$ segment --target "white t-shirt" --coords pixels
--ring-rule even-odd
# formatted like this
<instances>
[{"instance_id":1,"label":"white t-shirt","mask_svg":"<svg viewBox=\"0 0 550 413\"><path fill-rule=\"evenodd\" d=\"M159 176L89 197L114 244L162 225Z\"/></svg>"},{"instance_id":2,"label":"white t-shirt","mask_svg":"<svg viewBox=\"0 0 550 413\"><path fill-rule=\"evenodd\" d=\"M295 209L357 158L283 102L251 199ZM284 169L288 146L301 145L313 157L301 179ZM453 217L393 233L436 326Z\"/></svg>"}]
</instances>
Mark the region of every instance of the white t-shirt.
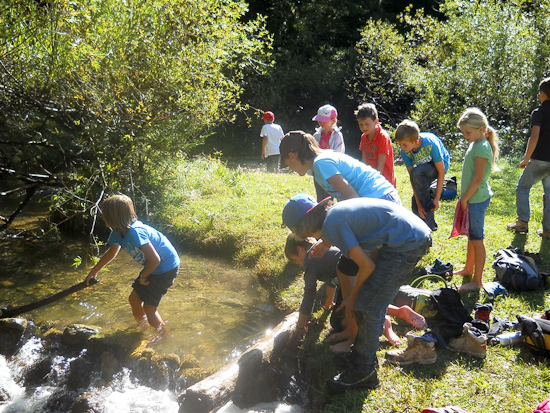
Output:
<instances>
[{"instance_id":1,"label":"white t-shirt","mask_svg":"<svg viewBox=\"0 0 550 413\"><path fill-rule=\"evenodd\" d=\"M276 155L280 154L279 149L281 138L285 135L280 125L272 123L270 124L264 124L261 130L260 136L262 137L267 136L267 142L265 150L265 156L267 157L272 155Z\"/></svg>"}]
</instances>

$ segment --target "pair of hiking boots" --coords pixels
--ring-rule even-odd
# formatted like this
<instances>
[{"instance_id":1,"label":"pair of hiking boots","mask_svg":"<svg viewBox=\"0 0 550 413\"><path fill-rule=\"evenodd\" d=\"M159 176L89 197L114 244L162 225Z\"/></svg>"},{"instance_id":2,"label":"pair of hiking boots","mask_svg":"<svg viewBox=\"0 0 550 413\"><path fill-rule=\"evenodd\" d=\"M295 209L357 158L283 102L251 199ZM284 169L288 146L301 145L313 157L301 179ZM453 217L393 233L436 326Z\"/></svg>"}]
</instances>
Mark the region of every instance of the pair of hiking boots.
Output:
<instances>
[{"instance_id":1,"label":"pair of hiking boots","mask_svg":"<svg viewBox=\"0 0 550 413\"><path fill-rule=\"evenodd\" d=\"M386 353L386 359L390 362L396 363L404 366L414 364L434 364L437 360L437 355L434 341L425 339L421 336L416 336L408 332L407 337L408 344L407 349L393 350ZM487 336L469 323L463 324L463 334L456 338L451 339L447 345L447 349L468 354L475 357L483 359L486 357L487 345Z\"/></svg>"},{"instance_id":2,"label":"pair of hiking boots","mask_svg":"<svg viewBox=\"0 0 550 413\"><path fill-rule=\"evenodd\" d=\"M528 231L528 222L517 218L515 223L508 224L507 227L508 230L513 231L519 233L527 233ZM545 239L550 239L550 231L547 231L543 229L544 230L538 230L537 233L540 236Z\"/></svg>"}]
</instances>

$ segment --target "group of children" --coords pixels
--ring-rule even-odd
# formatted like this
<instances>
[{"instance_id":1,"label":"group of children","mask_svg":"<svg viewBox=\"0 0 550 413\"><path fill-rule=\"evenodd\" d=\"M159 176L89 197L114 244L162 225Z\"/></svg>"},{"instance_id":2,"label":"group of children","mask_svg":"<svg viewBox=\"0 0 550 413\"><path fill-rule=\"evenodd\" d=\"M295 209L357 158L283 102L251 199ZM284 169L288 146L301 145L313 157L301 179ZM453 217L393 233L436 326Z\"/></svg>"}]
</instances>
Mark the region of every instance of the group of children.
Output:
<instances>
[{"instance_id":1,"label":"group of children","mask_svg":"<svg viewBox=\"0 0 550 413\"><path fill-rule=\"evenodd\" d=\"M421 133L416 123L406 119L398 125L394 136L409 174L413 191L412 212L403 207L395 186L392 144L388 134L380 127L375 107L365 103L355 111L362 134L363 163L341 152L324 150L320 144L322 139L329 148L330 138L318 138L301 131L286 133L280 143L281 166L286 166L301 175L312 174L315 182L330 197L317 196L317 200L306 194L298 194L288 201L282 212L283 224L291 230L286 242L285 253L289 260L305 267L306 287L296 331L303 332L312 307L316 278L332 283L335 277L340 281L341 301L337 307L345 313L340 332L333 341L341 341L340 345L330 347L335 352L352 350L347 369L327 382L330 391L337 393L356 388L374 388L378 386L376 353L380 334L384 332L388 314L395 309L390 307L399 288L431 245L431 232L437 230L434 213L439 207L445 173L449 167L450 157L441 140L433 133ZM472 281L461 286L462 291L481 289L486 255L484 241L484 219L493 194L488 180L498 154L497 134L478 108L469 108L460 116L457 125L469 145L463 160L461 190L457 213L466 212L468 223L468 247L465 267L456 274L473 276ZM539 233L543 238L550 238L550 200L550 85L550 78L540 82L540 107L533 112L531 119L532 132L521 167L525 169L517 186L518 220L508 228L518 231L526 231L529 217L528 194L531 186L542 179L545 190L543 228ZM422 325L426 322L409 308L409 323ZM333 284L328 288L324 306L329 307L335 289ZM435 185L435 194L430 193L430 187ZM332 198L339 201L333 205Z\"/></svg>"},{"instance_id":2,"label":"group of children","mask_svg":"<svg viewBox=\"0 0 550 413\"><path fill-rule=\"evenodd\" d=\"M407 307L396 307L391 304L399 288L431 246L431 232L437 229L434 214L439 206L444 176L448 169L450 157L441 140L432 133L422 133L414 122L407 120L398 125L395 136L413 188L412 212L402 206L396 187L392 145L389 135L380 125L374 104L362 104L355 113L362 133L361 142L362 162L346 155L342 135L337 125L337 110L329 105L321 107L314 119L320 127L313 136L299 130L283 135L282 129L274 123L273 112L264 113L262 156L268 160L269 169L276 170L281 163L301 175L312 174L318 191L317 200L306 194L298 194L289 200L282 212L283 224L291 230L284 252L289 259L305 268L305 291L296 330L303 332L312 310L318 279L328 283L325 309L332 306L335 290L334 278L339 280L339 307L345 315L333 323L341 323L340 332L330 339L338 343L331 348L336 352L348 352L352 345L347 369L328 382L329 389L335 393L357 388L375 388L378 384L376 355L380 333L385 333L392 344L399 344L399 338L392 331L387 315L400 317L418 329L427 327L424 318ZM117 256L122 247L144 267L134 281L129 299L133 315L139 323L146 323L163 332L164 323L158 311L159 302L177 277L180 262L175 248L162 233L138 220L131 199L124 195L113 195L102 203L102 219L112 231L107 241L109 248L85 278L87 282L96 277L99 271ZM493 194L487 181L498 153L497 137L481 110L471 107L461 115L457 124L469 145L463 160L460 209L468 212L469 226L467 260L461 275L473 275L473 281L460 287L463 291L482 288L482 274L485 261L484 228L485 213ZM531 135L520 168L525 168L517 186L517 220L508 229L526 232L529 219L529 189L540 180L544 187L543 229L538 233L544 238L550 237L550 77L540 83L539 106L531 116ZM435 196L429 193L433 180L436 184Z\"/></svg>"}]
</instances>

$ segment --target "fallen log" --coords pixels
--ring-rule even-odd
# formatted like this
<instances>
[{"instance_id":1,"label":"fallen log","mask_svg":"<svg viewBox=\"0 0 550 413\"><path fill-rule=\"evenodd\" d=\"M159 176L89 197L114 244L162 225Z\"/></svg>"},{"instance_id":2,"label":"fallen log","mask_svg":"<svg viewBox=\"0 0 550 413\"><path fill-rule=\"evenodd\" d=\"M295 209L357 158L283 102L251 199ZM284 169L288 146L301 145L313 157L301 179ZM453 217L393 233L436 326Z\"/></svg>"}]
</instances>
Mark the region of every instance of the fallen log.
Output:
<instances>
[{"instance_id":1,"label":"fallen log","mask_svg":"<svg viewBox=\"0 0 550 413\"><path fill-rule=\"evenodd\" d=\"M270 386L284 376L288 382L288 375L277 365L280 358L285 352L295 346L291 341L292 332L298 319L298 312L294 312L288 316L263 338L239 357L217 372L183 391L178 398L180 406L179 413L200 412L209 412L226 404L230 399L241 408L251 406L261 402L275 401L281 395L280 386Z\"/></svg>"},{"instance_id":2,"label":"fallen log","mask_svg":"<svg viewBox=\"0 0 550 413\"><path fill-rule=\"evenodd\" d=\"M61 299L69 295L88 287L85 281L83 281L55 294L38 301L25 305L19 307L7 308L0 308L0 319L7 318L12 318L24 313L28 312L52 303ZM94 285L98 283L98 279L91 279L89 285Z\"/></svg>"}]
</instances>

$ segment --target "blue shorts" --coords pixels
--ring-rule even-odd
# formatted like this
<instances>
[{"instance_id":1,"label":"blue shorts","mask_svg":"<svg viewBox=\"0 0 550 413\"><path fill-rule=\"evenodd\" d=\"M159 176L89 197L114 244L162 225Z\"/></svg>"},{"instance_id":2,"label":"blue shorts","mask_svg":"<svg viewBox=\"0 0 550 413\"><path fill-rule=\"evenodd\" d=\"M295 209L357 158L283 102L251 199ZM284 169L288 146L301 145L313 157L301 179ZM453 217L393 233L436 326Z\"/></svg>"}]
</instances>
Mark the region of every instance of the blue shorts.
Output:
<instances>
[{"instance_id":1,"label":"blue shorts","mask_svg":"<svg viewBox=\"0 0 550 413\"><path fill-rule=\"evenodd\" d=\"M484 240L484 226L485 214L492 198L488 198L487 200L479 203L468 203L469 223L469 240Z\"/></svg>"}]
</instances>

